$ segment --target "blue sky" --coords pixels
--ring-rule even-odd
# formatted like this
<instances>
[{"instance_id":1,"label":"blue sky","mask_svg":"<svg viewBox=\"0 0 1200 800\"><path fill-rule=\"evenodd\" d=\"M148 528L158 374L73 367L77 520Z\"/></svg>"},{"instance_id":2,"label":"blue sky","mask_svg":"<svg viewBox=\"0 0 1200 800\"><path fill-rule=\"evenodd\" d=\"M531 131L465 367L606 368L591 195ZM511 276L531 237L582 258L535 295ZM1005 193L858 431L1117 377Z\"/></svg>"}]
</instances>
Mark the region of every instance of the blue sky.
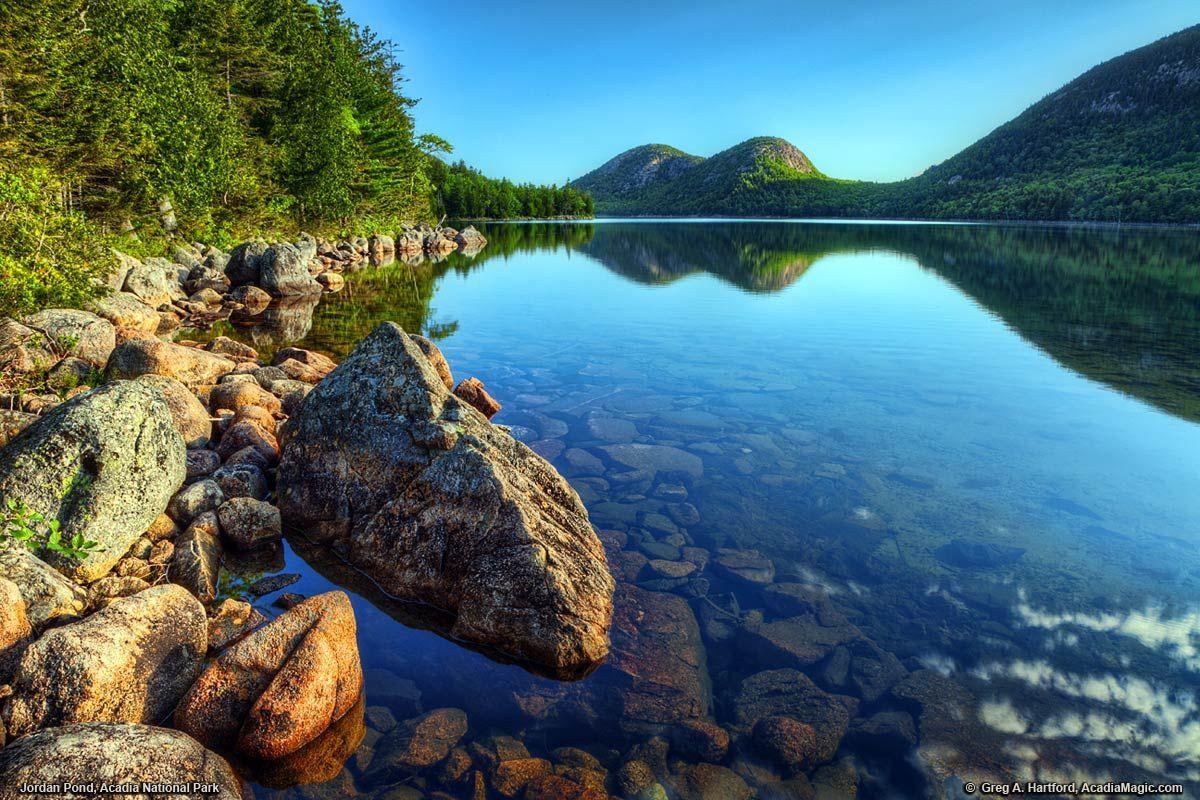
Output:
<instances>
[{"instance_id":1,"label":"blue sky","mask_svg":"<svg viewBox=\"0 0 1200 800\"><path fill-rule=\"evenodd\" d=\"M1200 21L1197 0L1006 0L1002 2L864 0L820 3L807 0L653 0L589 3L535 0L467 0L442 6L408 0L342 0L350 17L398 43L410 95L422 99L415 111L418 130L442 135L456 147L454 155L490 174L520 181L559 182L581 175L621 151L643 143L666 143L705 157L754 135L777 135L794 142L826 173L843 178L890 180L911 176L950 156L1093 65Z\"/></svg>"}]
</instances>

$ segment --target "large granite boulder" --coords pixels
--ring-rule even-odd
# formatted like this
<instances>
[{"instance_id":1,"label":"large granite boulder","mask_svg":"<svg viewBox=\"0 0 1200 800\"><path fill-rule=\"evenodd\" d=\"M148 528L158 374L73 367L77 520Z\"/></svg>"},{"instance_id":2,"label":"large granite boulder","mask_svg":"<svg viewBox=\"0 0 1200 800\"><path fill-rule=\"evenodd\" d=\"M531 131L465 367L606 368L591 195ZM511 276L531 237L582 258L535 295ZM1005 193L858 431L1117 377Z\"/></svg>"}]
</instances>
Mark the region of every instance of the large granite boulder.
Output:
<instances>
[{"instance_id":1,"label":"large granite boulder","mask_svg":"<svg viewBox=\"0 0 1200 800\"><path fill-rule=\"evenodd\" d=\"M45 559L79 582L90 582L105 576L161 512L184 479L186 448L160 392L138 382L118 382L88 392L55 408L0 450L0 497L22 501L31 509L59 522L65 538L80 534L100 545L79 562L50 554Z\"/></svg>"},{"instance_id":2,"label":"large granite boulder","mask_svg":"<svg viewBox=\"0 0 1200 800\"><path fill-rule=\"evenodd\" d=\"M0 800L21 800L30 796L24 786L76 784L158 784L189 787L189 791L168 793L179 800L240 800L243 795L241 781L226 761L181 732L145 725L89 723L69 725L34 733L0 750ZM116 796L159 797L167 794L112 793Z\"/></svg>"},{"instance_id":3,"label":"large granite boulder","mask_svg":"<svg viewBox=\"0 0 1200 800\"><path fill-rule=\"evenodd\" d=\"M188 387L217 383L220 378L234 370L237 364L230 359L199 349L170 343L157 339L137 339L124 342L114 349L108 361L106 376L109 380L133 379L145 375L159 375L176 379Z\"/></svg>"},{"instance_id":4,"label":"large granite boulder","mask_svg":"<svg viewBox=\"0 0 1200 800\"><path fill-rule=\"evenodd\" d=\"M46 309L22 319L25 325L42 333L64 353L80 359L97 368L103 368L116 344L116 332L113 323L90 312L72 309Z\"/></svg>"},{"instance_id":5,"label":"large granite boulder","mask_svg":"<svg viewBox=\"0 0 1200 800\"><path fill-rule=\"evenodd\" d=\"M207 623L203 606L181 587L164 584L118 600L81 621L45 632L24 651L12 679L13 693L1 711L8 734L18 737L45 727L81 722L156 723L166 718L199 673L207 646Z\"/></svg>"},{"instance_id":6,"label":"large granite boulder","mask_svg":"<svg viewBox=\"0 0 1200 800\"><path fill-rule=\"evenodd\" d=\"M322 290L321 284L311 275L308 265L315 252L315 248L307 247L302 243L298 245L288 244L276 244L267 249L259 261L259 286L275 297L285 296L319 294Z\"/></svg>"},{"instance_id":7,"label":"large granite boulder","mask_svg":"<svg viewBox=\"0 0 1200 800\"><path fill-rule=\"evenodd\" d=\"M205 406L189 389L176 379L160 375L142 375L138 381L154 388L160 392L167 404L176 428L183 438L188 448L201 448L207 444L212 435L212 421Z\"/></svg>"},{"instance_id":8,"label":"large granite boulder","mask_svg":"<svg viewBox=\"0 0 1200 800\"><path fill-rule=\"evenodd\" d=\"M124 291L113 293L107 296L90 301L87 305L87 310L108 321L116 327L153 334L157 331L160 319L155 309L146 304L136 295Z\"/></svg>"},{"instance_id":9,"label":"large granite boulder","mask_svg":"<svg viewBox=\"0 0 1200 800\"><path fill-rule=\"evenodd\" d=\"M179 275L179 267L162 258L148 258L143 262L127 258L129 267L122 289L136 296L148 305L155 308L170 303L174 300L181 300L186 298Z\"/></svg>"},{"instance_id":10,"label":"large granite boulder","mask_svg":"<svg viewBox=\"0 0 1200 800\"><path fill-rule=\"evenodd\" d=\"M330 544L393 596L433 605L456 615L450 634L558 671L586 670L608 655L613 585L602 548L578 495L548 463L450 392L418 344L393 323L383 323L307 396L288 424L278 479L280 507L287 522Z\"/></svg>"},{"instance_id":11,"label":"large granite boulder","mask_svg":"<svg viewBox=\"0 0 1200 800\"><path fill-rule=\"evenodd\" d=\"M330 592L305 600L223 652L197 680L179 706L174 716L175 726L210 746L231 749L251 758L274 759L293 753L312 741L355 706L362 689L362 671L356 643L356 625L349 599L343 592Z\"/></svg>"},{"instance_id":12,"label":"large granite boulder","mask_svg":"<svg viewBox=\"0 0 1200 800\"><path fill-rule=\"evenodd\" d=\"M26 616L35 630L77 618L86 609L87 599L84 590L24 548L16 546L6 547L0 545L0 576L15 584L24 602Z\"/></svg>"}]
</instances>

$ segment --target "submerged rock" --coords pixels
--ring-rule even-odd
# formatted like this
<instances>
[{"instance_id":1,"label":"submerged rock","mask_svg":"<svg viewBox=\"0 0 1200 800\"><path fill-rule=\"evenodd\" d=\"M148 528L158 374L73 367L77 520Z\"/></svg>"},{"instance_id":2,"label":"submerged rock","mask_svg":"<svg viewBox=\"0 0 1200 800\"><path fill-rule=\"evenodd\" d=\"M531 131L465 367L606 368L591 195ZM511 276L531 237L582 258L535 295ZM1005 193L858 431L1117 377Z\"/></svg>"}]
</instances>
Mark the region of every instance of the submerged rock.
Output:
<instances>
[{"instance_id":1,"label":"submerged rock","mask_svg":"<svg viewBox=\"0 0 1200 800\"><path fill-rule=\"evenodd\" d=\"M607 655L613 584L602 549L577 494L546 462L451 393L418 344L393 323L383 323L312 391L289 421L278 479L280 506L286 521L333 545L391 595L438 607L456 614L451 634L557 670L585 670Z\"/></svg>"},{"instance_id":2,"label":"submerged rock","mask_svg":"<svg viewBox=\"0 0 1200 800\"><path fill-rule=\"evenodd\" d=\"M69 725L34 733L0 750L0 800L17 800L30 796L21 788L28 785L78 783L142 784L157 783L176 786L206 784L214 787L212 791L201 790L171 794L173 798L203 800L239 800L243 797L241 781L225 760L182 733L158 727L127 724L90 723Z\"/></svg>"},{"instance_id":3,"label":"submerged rock","mask_svg":"<svg viewBox=\"0 0 1200 800\"><path fill-rule=\"evenodd\" d=\"M274 759L293 753L316 738L356 704L362 687L362 672L357 648L355 618L348 598L343 592L331 592L308 599L224 651L194 683L175 713L175 726L213 747L232 748L251 758Z\"/></svg>"},{"instance_id":4,"label":"submerged rock","mask_svg":"<svg viewBox=\"0 0 1200 800\"><path fill-rule=\"evenodd\" d=\"M401 724L385 736L376 747L376 753L365 779L369 784L391 780L433 765L445 758L466 733L468 726L467 716L463 711L453 708L439 708Z\"/></svg>"},{"instance_id":5,"label":"submerged rock","mask_svg":"<svg viewBox=\"0 0 1200 800\"><path fill-rule=\"evenodd\" d=\"M33 510L61 523L64 539L79 534L100 544L79 562L59 557L49 560L81 583L103 578L164 509L185 476L185 446L162 394L138 382L121 382L105 386L64 403L33 424L0 451L0 496L24 502Z\"/></svg>"},{"instance_id":6,"label":"submerged rock","mask_svg":"<svg viewBox=\"0 0 1200 800\"><path fill-rule=\"evenodd\" d=\"M10 735L21 736L43 727L80 722L114 722L155 723L165 718L196 677L207 648L207 626L203 606L182 588L169 585L151 588L115 602L82 621L48 631L25 650L12 679L14 693L3 708L3 720Z\"/></svg>"}]
</instances>

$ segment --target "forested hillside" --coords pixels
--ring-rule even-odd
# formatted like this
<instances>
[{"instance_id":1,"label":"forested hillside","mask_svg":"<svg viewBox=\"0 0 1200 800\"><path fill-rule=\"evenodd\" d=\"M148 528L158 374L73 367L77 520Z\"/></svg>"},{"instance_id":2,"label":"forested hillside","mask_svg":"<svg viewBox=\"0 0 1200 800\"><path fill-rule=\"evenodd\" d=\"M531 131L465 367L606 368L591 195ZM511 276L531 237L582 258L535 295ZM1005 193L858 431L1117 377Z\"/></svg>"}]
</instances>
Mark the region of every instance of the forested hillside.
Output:
<instances>
[{"instance_id":1,"label":"forested hillside","mask_svg":"<svg viewBox=\"0 0 1200 800\"><path fill-rule=\"evenodd\" d=\"M88 279L106 268L109 245L159 254L167 234L219 244L254 235L390 230L401 220L432 220L464 201L463 191L502 194L506 185L471 172L470 186L464 186L463 170L439 162L451 146L435 135L416 135L395 45L352 22L334 0L26 0L2 5L0 33L0 307L19 310L49 303L72 304L92 290ZM519 203L488 206L490 216L533 216L565 202L561 188L514 186ZM579 206L578 193L570 190L570 206Z\"/></svg>"},{"instance_id":2,"label":"forested hillside","mask_svg":"<svg viewBox=\"0 0 1200 800\"><path fill-rule=\"evenodd\" d=\"M672 172L656 171L639 183L613 185L613 166L648 148L630 150L576 181L577 186L593 191L599 213L622 215L657 215L804 216L1200 223L1200 26L1192 27L1095 67L958 154L914 178L890 184L828 179L811 168L801 171L787 153L796 149L781 140L755 139L707 159L695 158ZM783 142L772 151L758 151L753 159L728 157L760 141Z\"/></svg>"}]
</instances>

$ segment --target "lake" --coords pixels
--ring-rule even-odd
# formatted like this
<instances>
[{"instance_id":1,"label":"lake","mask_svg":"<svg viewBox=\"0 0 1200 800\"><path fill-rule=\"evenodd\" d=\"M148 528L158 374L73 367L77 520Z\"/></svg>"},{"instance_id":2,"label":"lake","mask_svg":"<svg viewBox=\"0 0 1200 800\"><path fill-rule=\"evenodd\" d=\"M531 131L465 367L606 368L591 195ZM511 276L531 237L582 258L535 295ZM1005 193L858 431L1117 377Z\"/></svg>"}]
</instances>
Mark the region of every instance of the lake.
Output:
<instances>
[{"instance_id":1,"label":"lake","mask_svg":"<svg viewBox=\"0 0 1200 800\"><path fill-rule=\"evenodd\" d=\"M644 797L713 797L740 796L739 778L762 797L958 797L965 779L1181 782L1200 793L1200 234L1193 230L760 221L604 221L480 225L490 244L481 254L413 264L399 262L349 275L346 289L316 304L272 310L261 325L221 326L264 352L292 342L341 357L383 319L436 338L458 378L476 375L505 407L496 419L555 465L576 486L606 544L619 586L612 661L578 682L553 681L451 642L417 612L384 597L295 542L281 556L306 595L342 585L353 593L366 680L367 742L331 746L316 770L256 778L264 785L322 782L280 791L293 796L472 797L472 772L458 754L427 769L373 783L369 766L381 728L439 707L462 709L471 725L460 746L471 764L528 752L618 795L637 787ZM658 456L650 467L622 457L630 444L650 445ZM694 766L707 760L738 775Z\"/></svg>"}]
</instances>

